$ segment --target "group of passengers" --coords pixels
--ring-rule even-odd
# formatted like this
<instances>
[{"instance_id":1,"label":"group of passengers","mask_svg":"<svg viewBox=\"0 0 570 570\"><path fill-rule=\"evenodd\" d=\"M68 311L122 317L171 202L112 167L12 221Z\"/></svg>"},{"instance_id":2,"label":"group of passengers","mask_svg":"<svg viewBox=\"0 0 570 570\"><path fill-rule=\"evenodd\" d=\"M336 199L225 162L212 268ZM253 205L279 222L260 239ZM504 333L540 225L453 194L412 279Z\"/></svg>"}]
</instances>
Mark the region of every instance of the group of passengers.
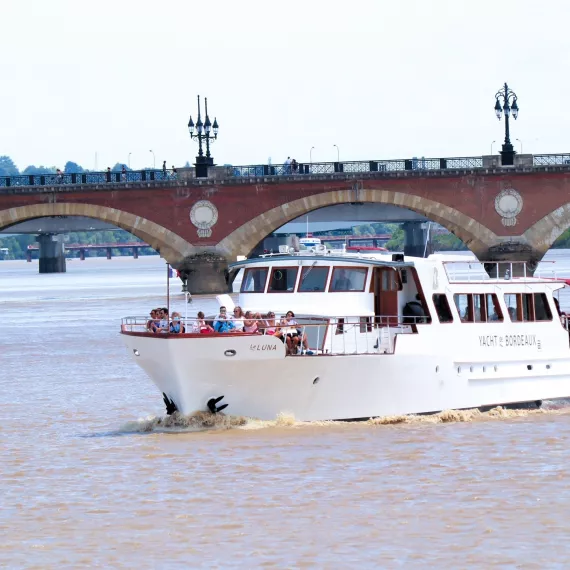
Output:
<instances>
[{"instance_id":1,"label":"group of passengers","mask_svg":"<svg viewBox=\"0 0 570 570\"><path fill-rule=\"evenodd\" d=\"M171 318L169 318L169 312L167 308L157 308L150 311L150 319L148 320L146 325L147 331L155 333L165 333L180 334L185 332L185 327L181 320L181 315L177 312L172 312Z\"/></svg>"},{"instance_id":2,"label":"group of passengers","mask_svg":"<svg viewBox=\"0 0 570 570\"><path fill-rule=\"evenodd\" d=\"M311 356L313 352L309 349L307 335L303 332L295 318L293 311L288 311L284 317L278 319L272 310L265 314L249 311L244 312L240 306L236 306L233 311L233 315L228 315L226 306L221 306L218 315L208 330L204 331L202 326L200 332L260 334L275 336L280 339L286 346L286 354L304 353ZM198 319L203 318L203 313L198 313Z\"/></svg>"},{"instance_id":3,"label":"group of passengers","mask_svg":"<svg viewBox=\"0 0 570 570\"><path fill-rule=\"evenodd\" d=\"M314 354L309 348L307 336L302 330L296 320L293 311L288 311L284 317L278 319L272 310L265 314L249 311L244 312L240 306L236 306L233 311L233 315L229 315L226 306L221 306L217 317L213 320L207 320L203 312L199 311L188 332L195 334L230 333L261 334L275 336L281 340L286 346L286 354L304 353L308 355ZM178 312L172 312L171 319L167 308L158 308L152 310L146 326L147 331L154 333L167 333L176 334L185 333L186 329Z\"/></svg>"}]
</instances>

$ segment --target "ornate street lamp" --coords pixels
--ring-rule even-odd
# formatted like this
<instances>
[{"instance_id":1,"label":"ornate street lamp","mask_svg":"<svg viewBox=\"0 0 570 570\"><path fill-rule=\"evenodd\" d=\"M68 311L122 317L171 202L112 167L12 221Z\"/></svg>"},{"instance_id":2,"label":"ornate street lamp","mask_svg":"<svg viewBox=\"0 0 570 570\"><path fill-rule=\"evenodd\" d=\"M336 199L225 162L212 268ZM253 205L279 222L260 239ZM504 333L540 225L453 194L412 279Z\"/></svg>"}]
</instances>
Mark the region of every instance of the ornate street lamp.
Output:
<instances>
[{"instance_id":1,"label":"ornate street lamp","mask_svg":"<svg viewBox=\"0 0 570 570\"><path fill-rule=\"evenodd\" d=\"M199 148L199 152L195 164L197 178L207 178L208 174L208 167L214 165L213 158L210 154L210 143L213 143L217 138L219 126L215 117L213 124L210 121L207 108L207 98L205 98L205 121L202 123L200 103L200 97L198 94L198 116L196 125L190 116L188 128L191 138L198 140ZM203 149L203 142L205 142L206 152L204 156Z\"/></svg>"},{"instance_id":2,"label":"ornate street lamp","mask_svg":"<svg viewBox=\"0 0 570 570\"><path fill-rule=\"evenodd\" d=\"M503 166L513 165L515 152L510 140L509 123L509 118L512 112L513 119L517 120L519 109L517 102L517 96L508 86L506 82L503 88L496 93L495 114L500 121L503 111L505 116L505 139L502 148L501 154Z\"/></svg>"}]
</instances>

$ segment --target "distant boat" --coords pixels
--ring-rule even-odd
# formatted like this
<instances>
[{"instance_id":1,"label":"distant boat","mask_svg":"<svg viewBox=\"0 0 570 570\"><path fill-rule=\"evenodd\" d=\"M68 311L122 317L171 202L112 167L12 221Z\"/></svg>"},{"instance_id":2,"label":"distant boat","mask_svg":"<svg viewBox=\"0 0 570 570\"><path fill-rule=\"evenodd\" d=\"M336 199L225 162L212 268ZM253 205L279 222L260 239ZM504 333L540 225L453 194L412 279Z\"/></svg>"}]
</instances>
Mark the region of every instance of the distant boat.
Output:
<instances>
[{"instance_id":1,"label":"distant boat","mask_svg":"<svg viewBox=\"0 0 570 570\"><path fill-rule=\"evenodd\" d=\"M305 247L307 248L314 247L321 244L321 239L315 237L311 237L307 236L309 237L301 238L299 241L300 245Z\"/></svg>"}]
</instances>

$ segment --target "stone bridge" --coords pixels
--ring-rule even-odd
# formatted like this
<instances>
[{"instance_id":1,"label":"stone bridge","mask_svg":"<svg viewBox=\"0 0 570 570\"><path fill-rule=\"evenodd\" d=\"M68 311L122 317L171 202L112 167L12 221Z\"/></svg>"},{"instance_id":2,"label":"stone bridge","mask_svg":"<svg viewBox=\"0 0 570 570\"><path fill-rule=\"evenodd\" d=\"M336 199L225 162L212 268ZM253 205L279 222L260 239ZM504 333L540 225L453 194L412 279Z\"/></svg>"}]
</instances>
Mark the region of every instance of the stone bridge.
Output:
<instances>
[{"instance_id":1,"label":"stone bridge","mask_svg":"<svg viewBox=\"0 0 570 570\"><path fill-rule=\"evenodd\" d=\"M259 242L282 225L304 214L323 207L346 203L379 203L395 205L419 213L449 229L481 260L526 260L531 270L555 241L570 225L570 163L537 165L531 161L520 161L513 167L504 167L492 162L485 166L454 168L440 162L438 168L390 170L380 168L356 173L337 168L330 173L269 173L256 167L255 171L237 176L232 172L216 178L196 179L179 173L177 178L86 183L48 184L43 186L3 185L0 189L0 230L34 218L61 216L80 216L99 219L129 231L153 247L188 279L188 289L195 294L227 291L227 264L240 255L248 255Z\"/></svg>"}]
</instances>

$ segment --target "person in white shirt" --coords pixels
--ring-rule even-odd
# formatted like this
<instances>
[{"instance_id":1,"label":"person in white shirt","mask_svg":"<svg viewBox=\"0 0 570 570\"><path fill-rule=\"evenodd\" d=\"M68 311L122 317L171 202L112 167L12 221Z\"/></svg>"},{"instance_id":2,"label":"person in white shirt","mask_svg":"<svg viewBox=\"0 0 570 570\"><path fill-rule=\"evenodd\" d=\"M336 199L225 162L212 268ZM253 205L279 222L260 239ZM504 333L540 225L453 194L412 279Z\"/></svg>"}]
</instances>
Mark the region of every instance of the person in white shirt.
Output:
<instances>
[{"instance_id":1,"label":"person in white shirt","mask_svg":"<svg viewBox=\"0 0 570 570\"><path fill-rule=\"evenodd\" d=\"M234 324L235 330L238 332L243 332L244 328L244 312L240 306L236 306L233 311L233 315L231 318Z\"/></svg>"}]
</instances>

